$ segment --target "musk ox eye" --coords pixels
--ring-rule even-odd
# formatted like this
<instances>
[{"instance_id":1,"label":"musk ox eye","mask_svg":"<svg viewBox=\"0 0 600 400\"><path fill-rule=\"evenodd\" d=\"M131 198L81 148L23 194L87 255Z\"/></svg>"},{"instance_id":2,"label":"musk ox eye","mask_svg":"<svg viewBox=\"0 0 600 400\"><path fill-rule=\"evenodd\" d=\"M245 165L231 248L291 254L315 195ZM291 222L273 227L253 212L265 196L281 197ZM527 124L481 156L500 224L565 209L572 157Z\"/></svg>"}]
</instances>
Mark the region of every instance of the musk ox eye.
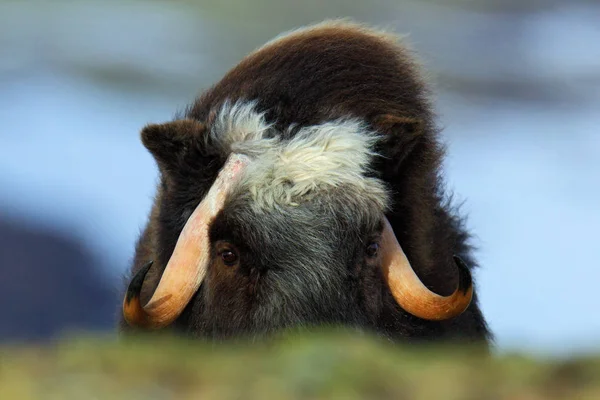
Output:
<instances>
[{"instance_id":1,"label":"musk ox eye","mask_svg":"<svg viewBox=\"0 0 600 400\"><path fill-rule=\"evenodd\" d=\"M367 256L371 258L377 256L379 248L379 244L374 242L372 243L371 243L367 246L365 251Z\"/></svg>"},{"instance_id":2,"label":"musk ox eye","mask_svg":"<svg viewBox=\"0 0 600 400\"><path fill-rule=\"evenodd\" d=\"M238 258L237 254L232 250L230 249L224 249L220 254L221 258L223 261L225 265L232 266L237 262Z\"/></svg>"}]
</instances>

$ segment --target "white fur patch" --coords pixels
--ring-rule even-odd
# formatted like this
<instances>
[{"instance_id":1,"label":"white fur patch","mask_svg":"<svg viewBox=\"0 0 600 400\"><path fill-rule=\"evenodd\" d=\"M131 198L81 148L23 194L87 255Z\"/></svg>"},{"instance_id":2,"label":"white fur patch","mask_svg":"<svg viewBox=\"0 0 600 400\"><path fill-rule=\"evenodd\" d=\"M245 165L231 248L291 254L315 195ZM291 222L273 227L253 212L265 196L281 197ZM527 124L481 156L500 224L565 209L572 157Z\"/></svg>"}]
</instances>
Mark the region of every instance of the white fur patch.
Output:
<instances>
[{"instance_id":1,"label":"white fur patch","mask_svg":"<svg viewBox=\"0 0 600 400\"><path fill-rule=\"evenodd\" d=\"M267 124L263 114L255 112L255 102L237 102L232 104L227 100L221 107L212 126L210 134L212 139L217 143L221 143L225 151L230 152L235 151L233 147L237 144L242 143L255 143L262 140L271 129L271 125Z\"/></svg>"},{"instance_id":2,"label":"white fur patch","mask_svg":"<svg viewBox=\"0 0 600 400\"><path fill-rule=\"evenodd\" d=\"M213 138L221 142L228 151L249 155L254 159L239 182L239 189L249 191L258 206L270 208L280 205L295 205L336 189L341 189L355 205L375 206L381 209L387 207L388 199L385 185L378 179L365 176L372 157L376 156L372 149L377 140L377 134L369 131L359 119L336 120L317 125L301 128L290 140L282 140L265 121L264 116L254 111L254 103L237 103L233 105L226 104L221 110L211 132Z\"/></svg>"}]
</instances>

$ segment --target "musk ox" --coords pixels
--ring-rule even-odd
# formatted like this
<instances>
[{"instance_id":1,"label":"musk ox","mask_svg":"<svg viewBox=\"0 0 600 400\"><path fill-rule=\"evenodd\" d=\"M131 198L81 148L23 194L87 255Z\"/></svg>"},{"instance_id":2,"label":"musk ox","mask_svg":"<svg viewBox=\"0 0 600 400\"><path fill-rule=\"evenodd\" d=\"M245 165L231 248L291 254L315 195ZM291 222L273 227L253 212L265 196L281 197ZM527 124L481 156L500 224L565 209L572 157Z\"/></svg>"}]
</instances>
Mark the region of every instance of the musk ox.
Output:
<instances>
[{"instance_id":1,"label":"musk ox","mask_svg":"<svg viewBox=\"0 0 600 400\"><path fill-rule=\"evenodd\" d=\"M215 340L233 337L262 337L286 329L326 326L340 326L378 334L393 341L447 339L487 342L491 335L479 307L470 271L475 264L462 219L448 200L440 174L443 153L426 84L411 53L395 35L346 21L330 21L284 34L250 54L172 121L143 127L141 141L155 159L160 172L160 182L147 224L137 244L129 284L123 300L122 331L162 329Z\"/></svg>"}]
</instances>

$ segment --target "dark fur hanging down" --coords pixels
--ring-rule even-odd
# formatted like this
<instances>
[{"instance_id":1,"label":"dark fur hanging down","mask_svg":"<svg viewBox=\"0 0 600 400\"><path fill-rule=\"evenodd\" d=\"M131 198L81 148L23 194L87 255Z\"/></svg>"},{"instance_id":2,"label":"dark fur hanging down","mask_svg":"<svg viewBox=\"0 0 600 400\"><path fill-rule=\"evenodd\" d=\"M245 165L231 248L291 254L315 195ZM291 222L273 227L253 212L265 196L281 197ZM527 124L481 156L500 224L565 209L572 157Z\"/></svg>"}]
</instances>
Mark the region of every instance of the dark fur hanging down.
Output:
<instances>
[{"instance_id":1,"label":"dark fur hanging down","mask_svg":"<svg viewBox=\"0 0 600 400\"><path fill-rule=\"evenodd\" d=\"M285 143L299 134L329 122L357 127L360 132L375 132L374 152L365 171L365 189L343 184L325 189L315 186L314 195L305 201L278 204L273 207L258 207L247 180L234 191L210 227L210 242L214 252L201 287L169 329L201 337L217 339L240 335L261 336L281 329L319 325L340 325L374 332L392 340L455 339L486 342L492 338L478 304L477 290L468 309L456 318L443 321L424 321L399 308L382 278L377 259L365 255L365 247L375 241L382 229L381 216L385 213L411 265L427 288L442 295L451 294L458 282L454 255L458 255L472 269L476 264L463 221L447 199L440 173L443 152L426 85L411 54L394 36L348 22L327 22L280 37L245 58L171 123L147 126L142 132L143 145L154 155L161 173L161 182L146 226L136 246L132 275L153 260L154 264L145 279L141 295L142 304L151 297L186 222L213 183L233 144L227 142L227 110L252 106L256 120L239 122L250 126L262 117L261 143ZM389 197L383 210L369 184L368 179L384 184ZM218 254L223 243L233 248L239 259L231 267ZM122 319L121 327L125 332L131 329ZM322 135L335 143L335 136Z\"/></svg>"}]
</instances>

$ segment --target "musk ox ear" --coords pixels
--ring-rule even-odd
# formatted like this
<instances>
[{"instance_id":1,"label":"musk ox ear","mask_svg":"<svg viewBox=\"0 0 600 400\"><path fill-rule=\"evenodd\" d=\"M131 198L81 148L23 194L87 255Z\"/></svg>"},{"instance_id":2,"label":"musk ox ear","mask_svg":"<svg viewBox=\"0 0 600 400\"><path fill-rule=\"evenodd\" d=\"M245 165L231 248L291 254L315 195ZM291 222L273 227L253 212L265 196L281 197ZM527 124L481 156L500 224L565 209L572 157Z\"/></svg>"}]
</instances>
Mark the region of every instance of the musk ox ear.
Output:
<instances>
[{"instance_id":1,"label":"musk ox ear","mask_svg":"<svg viewBox=\"0 0 600 400\"><path fill-rule=\"evenodd\" d=\"M186 155L191 151L195 150L200 147L201 139L206 130L206 125L198 121L189 119L184 119L161 124L151 124L144 127L141 132L141 139L143 144L154 157L158 164L160 169L164 171L174 170L181 167Z\"/></svg>"},{"instance_id":2,"label":"musk ox ear","mask_svg":"<svg viewBox=\"0 0 600 400\"><path fill-rule=\"evenodd\" d=\"M411 153L423 134L423 121L418 118L397 116L393 114L384 114L374 118L374 126L377 131L385 135L381 143L382 149L382 153L393 160L393 166L397 169L407 156Z\"/></svg>"}]
</instances>

